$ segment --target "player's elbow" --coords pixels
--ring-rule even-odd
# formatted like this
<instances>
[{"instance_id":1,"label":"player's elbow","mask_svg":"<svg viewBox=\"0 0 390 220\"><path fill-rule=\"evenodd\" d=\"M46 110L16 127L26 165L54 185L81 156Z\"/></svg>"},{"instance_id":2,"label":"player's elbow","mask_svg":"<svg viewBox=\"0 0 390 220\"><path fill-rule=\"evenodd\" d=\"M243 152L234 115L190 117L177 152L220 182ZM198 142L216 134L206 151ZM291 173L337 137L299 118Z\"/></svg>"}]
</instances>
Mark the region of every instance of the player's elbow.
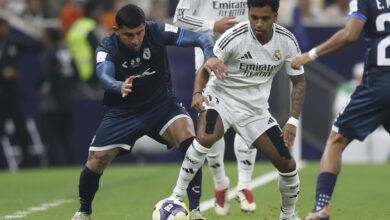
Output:
<instances>
[{"instance_id":1,"label":"player's elbow","mask_svg":"<svg viewBox=\"0 0 390 220\"><path fill-rule=\"evenodd\" d=\"M349 29L345 30L344 35L344 42L347 44L351 44L355 42L359 39L359 34L352 30L347 30Z\"/></svg>"},{"instance_id":2,"label":"player's elbow","mask_svg":"<svg viewBox=\"0 0 390 220\"><path fill-rule=\"evenodd\" d=\"M347 36L346 41L348 44L351 44L355 42L359 39L359 36L357 35L358 36L351 34Z\"/></svg>"}]
</instances>

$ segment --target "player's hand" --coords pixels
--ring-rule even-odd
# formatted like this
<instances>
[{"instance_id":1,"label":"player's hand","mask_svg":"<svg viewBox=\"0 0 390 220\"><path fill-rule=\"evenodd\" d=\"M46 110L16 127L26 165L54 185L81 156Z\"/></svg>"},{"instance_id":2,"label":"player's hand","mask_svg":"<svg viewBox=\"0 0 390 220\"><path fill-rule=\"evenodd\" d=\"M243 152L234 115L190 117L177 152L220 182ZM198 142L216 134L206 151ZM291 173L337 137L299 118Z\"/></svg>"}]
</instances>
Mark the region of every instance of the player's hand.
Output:
<instances>
[{"instance_id":1,"label":"player's hand","mask_svg":"<svg viewBox=\"0 0 390 220\"><path fill-rule=\"evenodd\" d=\"M296 69L300 69L302 65L304 65L308 63L312 62L312 61L307 51L306 53L304 53L294 59L291 64L292 68Z\"/></svg>"},{"instance_id":2,"label":"player's hand","mask_svg":"<svg viewBox=\"0 0 390 220\"><path fill-rule=\"evenodd\" d=\"M203 96L203 94L198 92L197 92L193 95L192 100L192 102L191 107L195 110L200 113L204 111L205 111L204 104L208 105L208 100L206 96Z\"/></svg>"},{"instance_id":3,"label":"player's hand","mask_svg":"<svg viewBox=\"0 0 390 220\"><path fill-rule=\"evenodd\" d=\"M121 90L122 98L126 97L131 91L132 93L132 85L133 81L135 78L135 76L131 76L129 77L122 83Z\"/></svg>"},{"instance_id":4,"label":"player's hand","mask_svg":"<svg viewBox=\"0 0 390 220\"><path fill-rule=\"evenodd\" d=\"M296 135L296 127L293 125L288 123L287 122L283 128L283 133L282 133L285 146L291 148L294 143Z\"/></svg>"},{"instance_id":5,"label":"player's hand","mask_svg":"<svg viewBox=\"0 0 390 220\"><path fill-rule=\"evenodd\" d=\"M229 17L225 17L219 20L214 23L214 31L216 32L223 33L228 29L232 27L236 24L238 23L235 19L235 17L233 16L227 16Z\"/></svg>"},{"instance_id":6,"label":"player's hand","mask_svg":"<svg viewBox=\"0 0 390 220\"><path fill-rule=\"evenodd\" d=\"M226 77L227 73L227 68L225 64L220 60L216 57L212 57L208 59L204 65L204 67L208 72L210 74L214 73L217 78L217 79L222 80Z\"/></svg>"}]
</instances>

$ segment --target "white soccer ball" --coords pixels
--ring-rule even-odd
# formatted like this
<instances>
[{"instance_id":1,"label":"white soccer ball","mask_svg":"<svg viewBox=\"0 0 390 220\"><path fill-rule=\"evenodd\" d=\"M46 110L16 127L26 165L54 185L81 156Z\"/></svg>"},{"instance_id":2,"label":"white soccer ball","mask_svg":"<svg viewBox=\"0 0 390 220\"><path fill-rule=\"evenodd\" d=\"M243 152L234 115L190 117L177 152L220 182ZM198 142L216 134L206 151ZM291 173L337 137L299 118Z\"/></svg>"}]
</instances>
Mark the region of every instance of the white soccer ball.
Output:
<instances>
[{"instance_id":1,"label":"white soccer ball","mask_svg":"<svg viewBox=\"0 0 390 220\"><path fill-rule=\"evenodd\" d=\"M154 208L153 211L152 216L152 220L188 220L189 211L185 203L182 202L174 198L165 198L157 203Z\"/></svg>"}]
</instances>

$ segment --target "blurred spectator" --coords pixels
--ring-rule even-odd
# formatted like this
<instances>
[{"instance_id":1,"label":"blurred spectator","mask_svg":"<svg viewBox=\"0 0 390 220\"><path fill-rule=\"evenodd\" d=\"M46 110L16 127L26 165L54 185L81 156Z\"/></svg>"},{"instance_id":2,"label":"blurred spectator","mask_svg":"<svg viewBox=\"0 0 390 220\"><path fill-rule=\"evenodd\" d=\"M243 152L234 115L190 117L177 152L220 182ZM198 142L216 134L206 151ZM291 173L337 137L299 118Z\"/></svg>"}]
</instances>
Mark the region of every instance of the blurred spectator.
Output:
<instances>
[{"instance_id":1,"label":"blurred spectator","mask_svg":"<svg viewBox=\"0 0 390 220\"><path fill-rule=\"evenodd\" d=\"M84 5L84 15L76 21L74 23L68 31L66 35L66 41L76 65L79 80L84 83L82 88L84 92L87 92L86 95L92 95L90 89L94 89L99 88L97 78L95 72L95 60L94 53L100 41L104 34L101 27L98 22L102 13L104 9L102 5L92 0L88 0Z\"/></svg>"},{"instance_id":2,"label":"blurred spectator","mask_svg":"<svg viewBox=\"0 0 390 220\"><path fill-rule=\"evenodd\" d=\"M44 10L42 0L25 0L26 2L26 7L24 11L22 12L21 16L26 20L31 21L35 23L42 23L47 16L47 15Z\"/></svg>"},{"instance_id":3,"label":"blurred spectator","mask_svg":"<svg viewBox=\"0 0 390 220\"><path fill-rule=\"evenodd\" d=\"M43 54L42 61L42 72L39 81L39 87L40 103L39 107L40 113L40 124L42 137L46 150L49 161L49 165L60 165L59 155L64 155L64 160L65 164L72 164L76 162L74 157L75 155L74 147L71 141L72 102L73 98L73 93L77 80L77 75L73 61L69 51L60 41L60 33L58 29L49 28L45 30L42 41L46 48Z\"/></svg>"},{"instance_id":4,"label":"blurred spectator","mask_svg":"<svg viewBox=\"0 0 390 220\"><path fill-rule=\"evenodd\" d=\"M160 0L152 0L151 2L151 6L149 11L148 14L147 12L148 16L147 20L157 21L165 23L172 23L172 21L170 17L168 16L168 12L166 6L167 5Z\"/></svg>"},{"instance_id":5,"label":"blurred spectator","mask_svg":"<svg viewBox=\"0 0 390 220\"><path fill-rule=\"evenodd\" d=\"M388 134L383 127L379 127L376 131L372 132L365 140L361 142L357 140L355 140L350 143L350 147L346 148L343 154L343 162L350 163L356 163L379 162L385 162L389 160L390 152L390 138ZM356 87L360 85L363 77L364 71L364 63L357 63L353 68L352 73L353 77L350 81L340 84L338 87L334 103L333 110L335 117L341 112L349 101L351 94L355 91Z\"/></svg>"},{"instance_id":6,"label":"blurred spectator","mask_svg":"<svg viewBox=\"0 0 390 220\"><path fill-rule=\"evenodd\" d=\"M332 4L328 6L324 9L324 14L325 18L324 18L327 22L332 23L337 23L344 24L349 12L349 4L350 0L336 0L335 3Z\"/></svg>"},{"instance_id":7,"label":"blurred spectator","mask_svg":"<svg viewBox=\"0 0 390 220\"><path fill-rule=\"evenodd\" d=\"M113 0L113 4L112 8L110 8L100 17L100 21L104 28L107 33L112 32L113 30L113 26L115 26L116 25L115 20L115 15L118 10L129 3L129 1L127 0Z\"/></svg>"},{"instance_id":8,"label":"blurred spectator","mask_svg":"<svg viewBox=\"0 0 390 220\"><path fill-rule=\"evenodd\" d=\"M301 18L303 23L307 23L320 22L323 20L323 16L321 12L312 4L312 0L298 0L297 3L297 8L300 10L301 14Z\"/></svg>"},{"instance_id":9,"label":"blurred spectator","mask_svg":"<svg viewBox=\"0 0 390 220\"><path fill-rule=\"evenodd\" d=\"M66 4L61 12L60 17L60 18L61 31L64 36L68 30L74 23L77 20L83 16L83 11L86 0L69 0L67 4Z\"/></svg>"},{"instance_id":10,"label":"blurred spectator","mask_svg":"<svg viewBox=\"0 0 390 220\"><path fill-rule=\"evenodd\" d=\"M32 158L29 151L29 144L31 142L26 125L26 117L22 105L22 97L19 85L20 81L19 68L19 54L16 45L11 42L9 36L9 25L7 21L1 18L0 19L0 101L1 105L0 112L0 138L4 135L5 123L6 119L11 119L15 128L15 136L17 144L21 147L22 161L20 165L22 167L27 167L33 165ZM2 149L0 152L3 153Z\"/></svg>"}]
</instances>

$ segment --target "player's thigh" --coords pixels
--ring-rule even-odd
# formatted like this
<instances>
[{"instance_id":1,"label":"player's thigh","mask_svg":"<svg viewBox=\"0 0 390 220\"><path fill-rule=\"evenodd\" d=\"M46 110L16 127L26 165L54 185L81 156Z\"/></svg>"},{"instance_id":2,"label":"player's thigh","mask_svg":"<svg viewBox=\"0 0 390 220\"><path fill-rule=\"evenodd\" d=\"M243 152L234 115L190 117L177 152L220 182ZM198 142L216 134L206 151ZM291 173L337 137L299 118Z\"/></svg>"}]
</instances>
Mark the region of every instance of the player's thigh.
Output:
<instances>
[{"instance_id":1,"label":"player's thigh","mask_svg":"<svg viewBox=\"0 0 390 220\"><path fill-rule=\"evenodd\" d=\"M268 158L279 171L284 173L286 172L290 172L296 169L296 165L294 160L291 155L289 149L285 146L282 135L281 129L277 126L273 126L260 135L254 142L252 145L256 147L264 155Z\"/></svg>"},{"instance_id":2,"label":"player's thigh","mask_svg":"<svg viewBox=\"0 0 390 220\"><path fill-rule=\"evenodd\" d=\"M223 137L224 133L224 128L222 120L217 110L213 109L207 109L207 110L199 114L198 116L197 135L197 139L200 144L206 147L210 147L217 141Z\"/></svg>"},{"instance_id":3,"label":"player's thigh","mask_svg":"<svg viewBox=\"0 0 390 220\"><path fill-rule=\"evenodd\" d=\"M179 115L175 120L170 123L162 134L162 138L168 142L170 144L176 146L180 146L181 143L186 140L190 138L195 136L195 134L193 122L190 117L187 116L189 115Z\"/></svg>"},{"instance_id":4,"label":"player's thigh","mask_svg":"<svg viewBox=\"0 0 390 220\"><path fill-rule=\"evenodd\" d=\"M342 135L350 139L356 139L362 141L366 136L372 132L385 121L388 114L388 109L387 107L389 103L388 101L382 99L380 94L378 94L376 90L367 87L359 86L352 95L350 101L337 117L333 127L332 128L333 131Z\"/></svg>"}]
</instances>

